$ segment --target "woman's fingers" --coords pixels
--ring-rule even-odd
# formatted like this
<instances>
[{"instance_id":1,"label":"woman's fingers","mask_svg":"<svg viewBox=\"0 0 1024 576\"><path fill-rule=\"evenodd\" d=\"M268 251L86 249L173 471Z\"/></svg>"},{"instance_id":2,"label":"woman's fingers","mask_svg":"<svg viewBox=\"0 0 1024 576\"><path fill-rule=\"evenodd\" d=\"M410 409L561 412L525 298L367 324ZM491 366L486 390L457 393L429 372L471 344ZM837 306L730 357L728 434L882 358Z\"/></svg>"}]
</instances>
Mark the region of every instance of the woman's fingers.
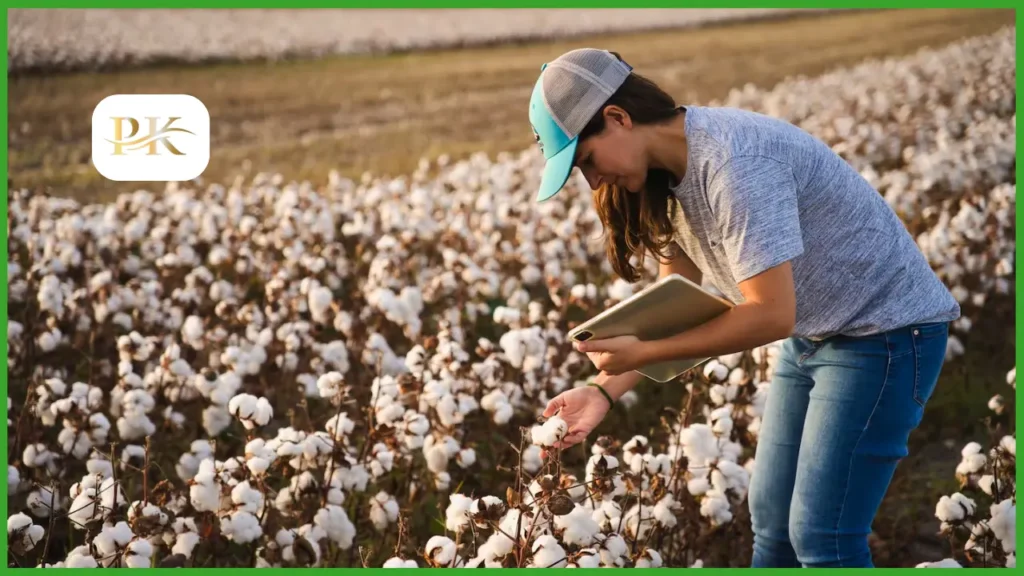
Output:
<instances>
[{"instance_id":1,"label":"woman's fingers","mask_svg":"<svg viewBox=\"0 0 1024 576\"><path fill-rule=\"evenodd\" d=\"M566 435L558 444L558 447L564 449L572 446L580 442L587 436L588 432L581 430L575 430Z\"/></svg>"},{"instance_id":2,"label":"woman's fingers","mask_svg":"<svg viewBox=\"0 0 1024 576\"><path fill-rule=\"evenodd\" d=\"M549 418L555 414L559 409L565 405L565 402L561 395L559 395L549 401L543 414L543 418Z\"/></svg>"}]
</instances>

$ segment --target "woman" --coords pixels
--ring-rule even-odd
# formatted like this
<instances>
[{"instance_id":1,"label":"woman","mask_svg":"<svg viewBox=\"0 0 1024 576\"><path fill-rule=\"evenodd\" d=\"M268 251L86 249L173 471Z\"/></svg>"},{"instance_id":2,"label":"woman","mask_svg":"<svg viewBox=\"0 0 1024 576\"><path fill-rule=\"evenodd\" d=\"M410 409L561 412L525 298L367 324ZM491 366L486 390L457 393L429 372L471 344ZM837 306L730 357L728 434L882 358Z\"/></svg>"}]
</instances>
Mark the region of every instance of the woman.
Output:
<instances>
[{"instance_id":1,"label":"woman","mask_svg":"<svg viewBox=\"0 0 1024 576\"><path fill-rule=\"evenodd\" d=\"M599 424L613 403L641 380L634 369L665 359L719 356L783 340L765 406L748 496L754 534L753 566L873 566L867 539L873 519L936 384L945 356L949 323L960 316L960 306L932 270L906 229L879 193L827 145L787 122L737 109L679 106L652 82L638 75L614 53L593 49L574 50L543 66L530 102L530 120L546 160L538 201L550 200L561 189L575 166L591 185L606 233L606 251L617 274L632 283L640 278L630 256L657 255L661 274L679 273L700 284L706 277L737 305L722 316L672 338L644 342L628 336L578 344L601 372L595 385L568 390L549 402L544 415L560 414L571 428L562 446L577 444Z\"/></svg>"}]
</instances>

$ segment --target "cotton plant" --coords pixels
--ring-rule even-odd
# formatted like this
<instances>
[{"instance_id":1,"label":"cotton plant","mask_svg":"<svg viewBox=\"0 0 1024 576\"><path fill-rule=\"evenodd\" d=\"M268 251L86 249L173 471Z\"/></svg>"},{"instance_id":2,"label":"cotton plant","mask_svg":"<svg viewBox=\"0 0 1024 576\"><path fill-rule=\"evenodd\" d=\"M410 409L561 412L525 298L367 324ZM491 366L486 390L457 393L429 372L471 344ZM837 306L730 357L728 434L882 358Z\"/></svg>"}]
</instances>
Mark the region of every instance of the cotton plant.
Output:
<instances>
[{"instance_id":1,"label":"cotton plant","mask_svg":"<svg viewBox=\"0 0 1024 576\"><path fill-rule=\"evenodd\" d=\"M994 445L987 449L977 441L968 442L961 450L961 460L955 468L954 474L960 485L960 491L949 495L943 495L935 506L935 517L940 523L939 532L961 547L959 555L936 562L956 563L965 566L1001 566L1014 567L1016 563L1015 525L1016 495L1015 461L1016 444L1015 435L1001 434L1000 424L992 426ZM1006 382L1011 383L1015 374L1012 368Z\"/></svg>"}]
</instances>

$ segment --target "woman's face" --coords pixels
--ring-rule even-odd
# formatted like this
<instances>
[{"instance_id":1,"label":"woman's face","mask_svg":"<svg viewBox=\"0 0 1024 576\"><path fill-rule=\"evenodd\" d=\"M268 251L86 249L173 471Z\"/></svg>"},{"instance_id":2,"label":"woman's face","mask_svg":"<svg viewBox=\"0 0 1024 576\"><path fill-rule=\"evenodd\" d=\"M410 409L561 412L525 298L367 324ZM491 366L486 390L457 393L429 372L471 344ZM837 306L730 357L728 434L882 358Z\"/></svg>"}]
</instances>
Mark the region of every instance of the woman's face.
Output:
<instances>
[{"instance_id":1,"label":"woman's face","mask_svg":"<svg viewBox=\"0 0 1024 576\"><path fill-rule=\"evenodd\" d=\"M596 190L603 184L611 184L632 192L637 192L643 189L648 169L643 146L638 133L627 114L618 107L612 106L604 109L605 125L603 131L578 142L575 165L582 171L592 190Z\"/></svg>"}]
</instances>

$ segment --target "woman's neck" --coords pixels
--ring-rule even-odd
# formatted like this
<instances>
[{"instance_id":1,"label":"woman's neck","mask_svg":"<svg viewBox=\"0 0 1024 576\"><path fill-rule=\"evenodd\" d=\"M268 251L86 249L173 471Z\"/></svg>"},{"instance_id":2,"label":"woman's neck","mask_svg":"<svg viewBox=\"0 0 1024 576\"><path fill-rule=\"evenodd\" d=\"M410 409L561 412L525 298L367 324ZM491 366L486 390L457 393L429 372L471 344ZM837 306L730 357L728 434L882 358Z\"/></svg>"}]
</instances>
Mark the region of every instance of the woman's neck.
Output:
<instances>
[{"instance_id":1,"label":"woman's neck","mask_svg":"<svg viewBox=\"0 0 1024 576\"><path fill-rule=\"evenodd\" d=\"M650 161L650 167L665 170L671 173L675 183L681 182L686 174L688 152L685 128L685 111L681 111L679 115L675 116L669 123L652 127L648 149L651 156Z\"/></svg>"}]
</instances>

